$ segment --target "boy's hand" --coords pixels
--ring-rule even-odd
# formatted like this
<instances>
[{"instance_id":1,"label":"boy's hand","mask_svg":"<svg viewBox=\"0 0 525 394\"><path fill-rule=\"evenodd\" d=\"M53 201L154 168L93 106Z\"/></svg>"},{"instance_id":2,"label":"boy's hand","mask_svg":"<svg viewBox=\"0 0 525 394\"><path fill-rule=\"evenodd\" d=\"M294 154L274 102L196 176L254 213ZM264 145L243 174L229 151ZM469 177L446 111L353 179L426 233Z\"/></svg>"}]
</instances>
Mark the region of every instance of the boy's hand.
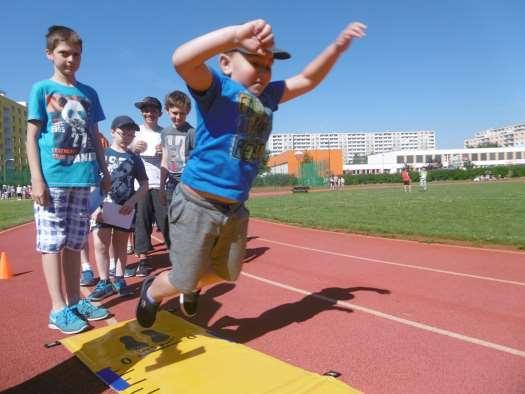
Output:
<instances>
[{"instance_id":1,"label":"boy's hand","mask_svg":"<svg viewBox=\"0 0 525 394\"><path fill-rule=\"evenodd\" d=\"M123 215L129 215L133 212L134 206L134 204L133 203L129 203L129 200L125 202L121 208L120 207L119 213Z\"/></svg>"},{"instance_id":2,"label":"boy's hand","mask_svg":"<svg viewBox=\"0 0 525 394\"><path fill-rule=\"evenodd\" d=\"M144 152L147 148L147 144L146 142L142 140L137 140L139 141L135 141L134 146L134 152L140 154Z\"/></svg>"},{"instance_id":3,"label":"boy's hand","mask_svg":"<svg viewBox=\"0 0 525 394\"><path fill-rule=\"evenodd\" d=\"M256 53L264 56L274 44L274 40L271 26L262 19L258 19L238 26L235 38L237 46L241 47L251 53Z\"/></svg>"},{"instance_id":4,"label":"boy's hand","mask_svg":"<svg viewBox=\"0 0 525 394\"><path fill-rule=\"evenodd\" d=\"M353 38L361 38L366 35L365 31L366 31L367 26L362 23L358 22L353 22L348 25L340 34L338 38L336 39L335 44L338 49L342 52L346 50L349 46Z\"/></svg>"},{"instance_id":5,"label":"boy's hand","mask_svg":"<svg viewBox=\"0 0 525 394\"><path fill-rule=\"evenodd\" d=\"M111 175L110 177L109 173L105 173L102 178L101 183L101 189L103 193L109 193L111 190L112 183L111 180Z\"/></svg>"},{"instance_id":6,"label":"boy's hand","mask_svg":"<svg viewBox=\"0 0 525 394\"><path fill-rule=\"evenodd\" d=\"M32 181L32 198L35 203L42 206L46 206L48 204L49 200L49 196L47 186L44 181Z\"/></svg>"},{"instance_id":7,"label":"boy's hand","mask_svg":"<svg viewBox=\"0 0 525 394\"><path fill-rule=\"evenodd\" d=\"M159 144L155 146L155 151L156 155L161 156L159 155L163 155L162 154L163 149L161 144Z\"/></svg>"}]
</instances>

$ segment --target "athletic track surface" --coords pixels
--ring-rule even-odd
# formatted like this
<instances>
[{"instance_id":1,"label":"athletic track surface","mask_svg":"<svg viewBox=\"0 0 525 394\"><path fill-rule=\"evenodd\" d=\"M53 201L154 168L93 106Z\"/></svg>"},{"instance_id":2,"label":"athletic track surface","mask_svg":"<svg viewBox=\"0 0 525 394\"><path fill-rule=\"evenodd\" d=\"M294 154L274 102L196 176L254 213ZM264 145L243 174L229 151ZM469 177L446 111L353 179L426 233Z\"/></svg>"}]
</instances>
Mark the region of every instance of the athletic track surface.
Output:
<instances>
[{"instance_id":1,"label":"athletic track surface","mask_svg":"<svg viewBox=\"0 0 525 394\"><path fill-rule=\"evenodd\" d=\"M340 378L351 386L368 393L525 393L525 252L485 249L413 242L306 229L251 219L248 252L242 275L236 284L221 284L207 289L202 295L198 316L191 320L221 335L305 369L321 373L334 369L342 374ZM34 250L34 225L30 223L0 233L0 250L6 252L16 277L0 281L0 296L2 303L0 389L12 393L111 393L86 367L61 345L47 349L43 345L61 338L61 334L47 328L47 317L50 306L38 255ZM112 319L94 323L95 327L133 318L136 296L130 299L110 298L102 303L115 314ZM169 265L166 252L159 244L152 261L159 270ZM141 278L131 278L132 287L138 291ZM164 304L167 309L176 308L178 298Z\"/></svg>"}]
</instances>

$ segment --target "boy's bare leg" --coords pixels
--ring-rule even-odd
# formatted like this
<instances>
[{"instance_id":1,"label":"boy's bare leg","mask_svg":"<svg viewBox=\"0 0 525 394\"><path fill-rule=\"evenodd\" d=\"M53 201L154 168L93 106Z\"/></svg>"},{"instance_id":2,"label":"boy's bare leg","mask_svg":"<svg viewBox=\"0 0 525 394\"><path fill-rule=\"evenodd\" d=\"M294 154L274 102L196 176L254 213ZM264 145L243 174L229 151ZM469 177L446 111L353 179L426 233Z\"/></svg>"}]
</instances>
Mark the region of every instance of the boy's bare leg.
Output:
<instances>
[{"instance_id":1,"label":"boy's bare leg","mask_svg":"<svg viewBox=\"0 0 525 394\"><path fill-rule=\"evenodd\" d=\"M68 305L72 305L77 303L80 298L80 288L79 284L80 278L80 251L76 251L65 248L63 251L62 260L62 264L64 276L66 299Z\"/></svg>"},{"instance_id":2,"label":"boy's bare leg","mask_svg":"<svg viewBox=\"0 0 525 394\"><path fill-rule=\"evenodd\" d=\"M98 272L100 280L105 280L109 279L109 251L111 240L112 228L98 228L93 230L94 247L95 253L95 258Z\"/></svg>"},{"instance_id":3,"label":"boy's bare leg","mask_svg":"<svg viewBox=\"0 0 525 394\"><path fill-rule=\"evenodd\" d=\"M147 293L150 298L158 303L162 302L163 298L174 296L179 294L181 291L174 287L169 280L168 276L169 270L168 271L164 271L157 275L154 281L149 288Z\"/></svg>"},{"instance_id":4,"label":"boy's bare leg","mask_svg":"<svg viewBox=\"0 0 525 394\"><path fill-rule=\"evenodd\" d=\"M61 253L42 253L42 263L44 275L51 300L53 310L57 311L64 308L66 305L62 292L61 287L62 270L61 269Z\"/></svg>"},{"instance_id":5,"label":"boy's bare leg","mask_svg":"<svg viewBox=\"0 0 525 394\"><path fill-rule=\"evenodd\" d=\"M113 252L113 256L115 260L115 276L122 277L124 274L127 258L127 242L129 235L129 233L122 231L114 230L111 242Z\"/></svg>"}]
</instances>

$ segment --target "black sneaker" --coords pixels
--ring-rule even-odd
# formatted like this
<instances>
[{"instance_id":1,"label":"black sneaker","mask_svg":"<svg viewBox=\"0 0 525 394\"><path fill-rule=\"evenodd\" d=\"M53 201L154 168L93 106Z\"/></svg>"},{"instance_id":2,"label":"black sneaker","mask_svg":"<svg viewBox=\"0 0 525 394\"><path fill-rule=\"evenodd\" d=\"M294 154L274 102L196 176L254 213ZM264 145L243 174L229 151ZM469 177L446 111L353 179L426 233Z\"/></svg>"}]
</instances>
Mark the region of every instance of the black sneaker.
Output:
<instances>
[{"instance_id":1,"label":"black sneaker","mask_svg":"<svg viewBox=\"0 0 525 394\"><path fill-rule=\"evenodd\" d=\"M147 262L146 260L142 260L141 262L140 260L137 268L135 274L138 277L145 277L149 275L153 269Z\"/></svg>"},{"instance_id":2,"label":"black sneaker","mask_svg":"<svg viewBox=\"0 0 525 394\"><path fill-rule=\"evenodd\" d=\"M197 313L198 301L201 289L198 289L189 294L185 294L181 293L179 297L180 304L180 308L183 314L188 317L194 317Z\"/></svg>"},{"instance_id":3,"label":"black sneaker","mask_svg":"<svg viewBox=\"0 0 525 394\"><path fill-rule=\"evenodd\" d=\"M156 318L156 314L160 304L156 303L150 302L147 296L147 291L156 277L152 276L146 278L142 283L139 301L137 305L136 312L136 318L138 322L141 326L146 328L151 327L154 323Z\"/></svg>"}]
</instances>

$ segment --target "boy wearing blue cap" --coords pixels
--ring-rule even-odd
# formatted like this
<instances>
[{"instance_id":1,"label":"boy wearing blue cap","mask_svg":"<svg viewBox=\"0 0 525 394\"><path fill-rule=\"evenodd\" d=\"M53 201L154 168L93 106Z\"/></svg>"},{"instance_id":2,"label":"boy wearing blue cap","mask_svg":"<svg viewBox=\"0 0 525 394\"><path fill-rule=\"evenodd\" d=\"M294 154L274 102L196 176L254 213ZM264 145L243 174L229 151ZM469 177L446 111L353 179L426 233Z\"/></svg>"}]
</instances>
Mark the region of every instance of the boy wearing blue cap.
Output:
<instances>
[{"instance_id":1,"label":"boy wearing blue cap","mask_svg":"<svg viewBox=\"0 0 525 394\"><path fill-rule=\"evenodd\" d=\"M197 105L196 143L169 209L171 247L170 256L173 269L144 280L136 313L137 320L144 328L154 324L157 310L163 299L181 292L181 306L184 312L195 312L198 294L194 289L222 280L235 281L239 275L245 251L249 213L244 205L259 168L272 126L272 116L280 104L311 91L323 80L342 53L348 48L353 38L363 37L366 26L360 23L353 23L347 26L336 39L299 74L284 81L271 82L271 70L274 59L286 59L290 57L287 52L275 49L271 25L262 20L255 20L244 24L226 27L195 38L176 49L172 59L177 72L186 82ZM221 74L209 68L204 62L218 54Z\"/></svg>"}]
</instances>

